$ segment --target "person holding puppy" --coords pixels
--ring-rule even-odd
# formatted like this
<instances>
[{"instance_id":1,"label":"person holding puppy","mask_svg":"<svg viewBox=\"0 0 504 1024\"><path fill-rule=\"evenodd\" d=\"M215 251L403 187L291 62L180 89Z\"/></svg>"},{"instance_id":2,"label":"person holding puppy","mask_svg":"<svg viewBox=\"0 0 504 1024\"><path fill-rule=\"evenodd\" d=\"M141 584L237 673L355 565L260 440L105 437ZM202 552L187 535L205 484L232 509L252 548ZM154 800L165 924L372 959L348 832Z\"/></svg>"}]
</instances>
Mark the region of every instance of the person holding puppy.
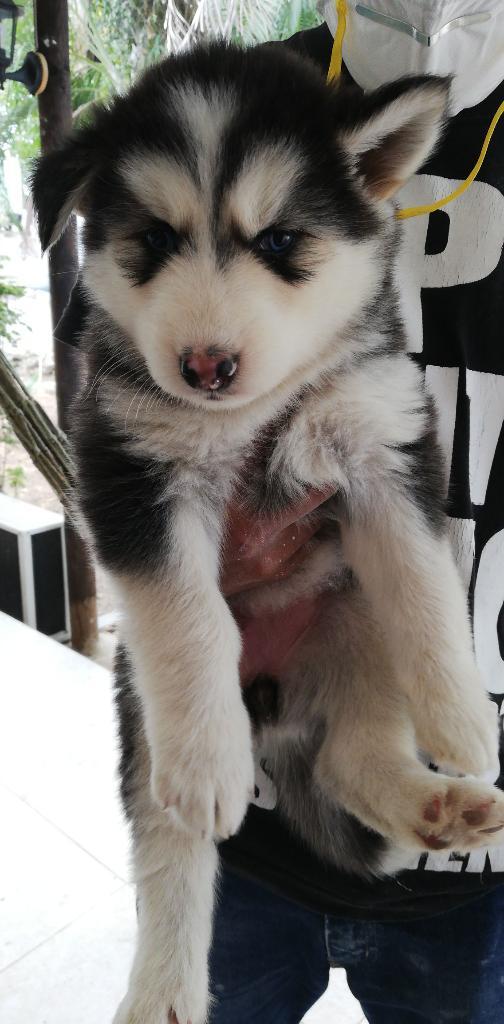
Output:
<instances>
[{"instance_id":1,"label":"person holding puppy","mask_svg":"<svg viewBox=\"0 0 504 1024\"><path fill-rule=\"evenodd\" d=\"M342 74L366 91L409 73L453 75L451 117L442 143L427 165L398 195L399 206L419 213L405 219L397 282L411 355L423 368L438 409L440 437L446 456L449 528L473 614L475 651L488 690L500 709L504 690L504 354L502 339L504 280L504 122L497 127L475 182L454 201L431 212L419 212L457 189L473 169L489 126L504 99L504 11L499 0L452 0L444 5L431 0L374 0L367 5L322 3L326 24L293 37L287 44L327 70L338 26L336 8L346 20ZM210 1024L296 1024L324 992L330 966L345 966L349 984L371 1024L441 1024L495 1024L503 1020L504 977L500 968L504 951L504 846L465 854L431 853L399 865L397 875L363 882L320 861L301 844L275 811L275 784L267 765L259 756L255 801L238 835L219 847L225 864L216 914L211 972L215 1002ZM305 545L317 538L316 509L328 496L316 493L281 519L264 524L245 519L238 509L231 510L232 527L224 560L222 586L231 604L242 591L288 576L302 561ZM311 611L306 606L241 623L244 643L242 674L244 686L275 663L280 665L309 626Z\"/></svg>"}]
</instances>

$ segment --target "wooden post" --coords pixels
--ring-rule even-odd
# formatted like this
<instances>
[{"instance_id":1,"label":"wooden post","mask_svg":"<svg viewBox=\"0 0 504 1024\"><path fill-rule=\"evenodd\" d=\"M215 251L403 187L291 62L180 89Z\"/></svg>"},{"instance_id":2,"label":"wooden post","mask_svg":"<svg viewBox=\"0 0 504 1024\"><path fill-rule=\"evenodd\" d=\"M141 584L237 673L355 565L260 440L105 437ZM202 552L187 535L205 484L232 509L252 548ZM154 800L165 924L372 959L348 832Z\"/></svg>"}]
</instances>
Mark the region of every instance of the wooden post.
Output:
<instances>
[{"instance_id":1,"label":"wooden post","mask_svg":"<svg viewBox=\"0 0 504 1024\"><path fill-rule=\"evenodd\" d=\"M35 0L34 7L36 38L36 49L46 57L49 69L49 81L46 89L38 98L42 154L46 154L59 146L72 127L71 85L69 62L68 0ZM63 236L51 249L49 260L49 276L54 345L58 417L60 427L66 432L69 426L69 408L78 386L79 353L71 339L66 339L62 317L75 282L78 268L77 241L75 218L72 219ZM88 652L97 636L96 589L94 572L86 547L67 519L65 527L70 606L72 646L77 650Z\"/></svg>"}]
</instances>

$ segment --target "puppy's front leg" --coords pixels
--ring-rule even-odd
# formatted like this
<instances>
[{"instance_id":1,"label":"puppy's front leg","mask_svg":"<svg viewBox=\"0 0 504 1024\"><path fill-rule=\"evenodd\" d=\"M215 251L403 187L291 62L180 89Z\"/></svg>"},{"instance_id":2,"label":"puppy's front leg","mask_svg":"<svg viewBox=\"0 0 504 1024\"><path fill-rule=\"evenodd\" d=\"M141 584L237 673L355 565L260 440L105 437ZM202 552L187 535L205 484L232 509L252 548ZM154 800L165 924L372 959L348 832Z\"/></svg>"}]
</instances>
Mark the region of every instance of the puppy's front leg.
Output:
<instances>
[{"instance_id":1,"label":"puppy's front leg","mask_svg":"<svg viewBox=\"0 0 504 1024\"><path fill-rule=\"evenodd\" d=\"M135 845L135 873L138 913L137 947L129 980L128 990L114 1018L114 1024L168 1024L175 1012L178 1024L204 1024L207 1018L208 1001L208 950L210 946L214 883L216 871L217 854L214 842L186 835L164 824L159 823L154 828L146 827ZM149 827L155 812L147 820Z\"/></svg>"},{"instance_id":2,"label":"puppy's front leg","mask_svg":"<svg viewBox=\"0 0 504 1024\"><path fill-rule=\"evenodd\" d=\"M164 809L169 809L198 836L228 836L238 829L245 812L254 780L249 719L243 703L239 682L240 639L238 629L217 586L217 545L209 529L189 502L177 501L171 514L167 552L155 579L151 575L121 576L120 589L126 613L125 636L135 666L135 683L141 699L152 764L151 786L154 799Z\"/></svg>"}]
</instances>

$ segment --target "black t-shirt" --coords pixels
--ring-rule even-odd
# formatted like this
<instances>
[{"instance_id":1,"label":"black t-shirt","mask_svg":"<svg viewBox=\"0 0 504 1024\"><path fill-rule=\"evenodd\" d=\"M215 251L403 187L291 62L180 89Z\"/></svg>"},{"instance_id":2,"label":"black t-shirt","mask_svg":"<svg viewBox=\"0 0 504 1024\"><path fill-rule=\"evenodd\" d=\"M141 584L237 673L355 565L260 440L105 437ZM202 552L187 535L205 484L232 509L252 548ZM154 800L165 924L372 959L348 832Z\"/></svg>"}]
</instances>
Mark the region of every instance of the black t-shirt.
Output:
<instances>
[{"instance_id":1,"label":"black t-shirt","mask_svg":"<svg viewBox=\"0 0 504 1024\"><path fill-rule=\"evenodd\" d=\"M488 689L501 710L504 694L504 428L504 121L498 125L478 178L461 198L435 213L405 221L397 277L411 355L422 366L438 407L440 437L450 470L447 492L450 532L473 612L476 656ZM397 877L367 883L346 875L316 858L295 836L274 810L270 781L264 775L258 805L251 807L240 833L220 848L227 865L312 908L345 916L390 919L437 914L504 881L504 845L462 856L442 852L415 857ZM400 207L426 204L450 193L473 168L491 119L504 97L504 83L476 107L461 111L450 123L439 151L397 196ZM287 45L318 62L325 72L329 64L333 39L326 25L294 36Z\"/></svg>"}]
</instances>

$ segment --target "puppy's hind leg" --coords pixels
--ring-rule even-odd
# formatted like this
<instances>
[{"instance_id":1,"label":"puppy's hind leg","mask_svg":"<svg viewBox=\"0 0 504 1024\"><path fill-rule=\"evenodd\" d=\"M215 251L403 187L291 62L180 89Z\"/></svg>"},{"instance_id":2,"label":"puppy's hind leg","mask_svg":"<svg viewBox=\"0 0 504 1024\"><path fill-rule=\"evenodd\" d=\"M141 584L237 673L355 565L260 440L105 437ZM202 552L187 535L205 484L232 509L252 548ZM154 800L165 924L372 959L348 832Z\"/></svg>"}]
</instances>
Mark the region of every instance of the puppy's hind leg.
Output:
<instances>
[{"instance_id":1,"label":"puppy's hind leg","mask_svg":"<svg viewBox=\"0 0 504 1024\"><path fill-rule=\"evenodd\" d=\"M155 809L150 821L146 822L135 844L135 870L138 906L138 928L137 945L127 993L114 1017L114 1024L170 1024L174 1013L178 1024L205 1024L208 1007L208 952L210 947L214 884L216 872L217 855L214 843L187 835L159 820L163 813Z\"/></svg>"},{"instance_id":2,"label":"puppy's hind leg","mask_svg":"<svg viewBox=\"0 0 504 1024\"><path fill-rule=\"evenodd\" d=\"M334 669L333 685L327 689L327 731L316 761L315 777L324 792L369 827L394 841L402 848L415 850L450 849L462 852L499 841L499 832L504 826L504 795L494 787L471 778L452 778L429 770L419 759L410 703L397 684L389 657L364 599L355 594L333 603L333 636L345 634L345 659L336 647L332 663L342 669Z\"/></svg>"}]
</instances>

